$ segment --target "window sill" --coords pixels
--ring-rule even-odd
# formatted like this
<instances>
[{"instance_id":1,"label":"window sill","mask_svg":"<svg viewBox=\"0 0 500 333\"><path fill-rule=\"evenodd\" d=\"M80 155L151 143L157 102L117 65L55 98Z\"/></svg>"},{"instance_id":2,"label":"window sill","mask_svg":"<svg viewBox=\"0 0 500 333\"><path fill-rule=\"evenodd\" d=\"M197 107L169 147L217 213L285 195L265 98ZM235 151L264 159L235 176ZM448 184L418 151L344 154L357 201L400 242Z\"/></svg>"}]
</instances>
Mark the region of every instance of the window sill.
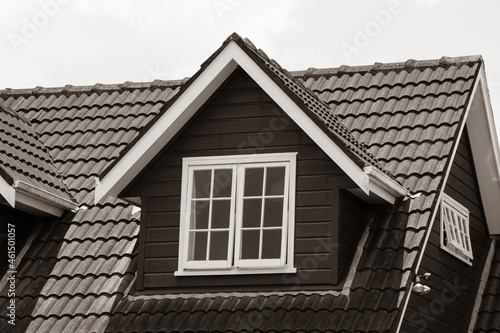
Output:
<instances>
[{"instance_id":1,"label":"window sill","mask_svg":"<svg viewBox=\"0 0 500 333\"><path fill-rule=\"evenodd\" d=\"M198 270L194 269L184 270L179 270L174 272L174 276L204 276L227 275L239 275L262 274L285 274L296 273L298 269L291 267L285 267L283 268L239 268L214 270Z\"/></svg>"}]
</instances>

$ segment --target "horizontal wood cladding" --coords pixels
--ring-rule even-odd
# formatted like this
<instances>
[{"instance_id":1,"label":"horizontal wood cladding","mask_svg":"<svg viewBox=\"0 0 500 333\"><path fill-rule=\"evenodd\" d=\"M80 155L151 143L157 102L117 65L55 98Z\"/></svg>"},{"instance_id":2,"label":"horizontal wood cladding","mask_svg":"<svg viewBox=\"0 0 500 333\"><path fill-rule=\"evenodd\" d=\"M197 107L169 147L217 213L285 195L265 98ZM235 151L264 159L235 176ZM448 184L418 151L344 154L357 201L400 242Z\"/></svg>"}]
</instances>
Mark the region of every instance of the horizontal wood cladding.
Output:
<instances>
[{"instance_id":1,"label":"horizontal wood cladding","mask_svg":"<svg viewBox=\"0 0 500 333\"><path fill-rule=\"evenodd\" d=\"M275 286L284 290L300 287L331 288L332 283L336 283L342 267L346 264L353 242L357 241L360 226L364 223L362 211L366 208L349 195L345 200L345 208L338 214L339 188L354 185L345 174L269 97L244 72L240 72L208 103L142 174L128 190L125 196L142 196L143 207L142 211L140 256L143 262L139 272L140 288L161 288L175 291L196 288L207 291L228 287L237 290ZM297 160L294 256L294 265L298 271L294 274L272 274L229 276L173 276L177 269L181 194L182 158L190 157L270 153L297 152ZM343 233L339 237L340 224Z\"/></svg>"},{"instance_id":2,"label":"horizontal wood cladding","mask_svg":"<svg viewBox=\"0 0 500 333\"><path fill-rule=\"evenodd\" d=\"M440 212L437 213L425 252L422 261L419 273L429 272L433 274L428 284L433 289L429 294L422 296L412 294L405 317L401 332L463 332L467 329L485 260L490 242L485 219L469 142L466 131L464 131L451 170L444 192L463 205L470 211L469 220L470 235L474 258L472 266L468 265L451 254L440 248Z\"/></svg>"}]
</instances>

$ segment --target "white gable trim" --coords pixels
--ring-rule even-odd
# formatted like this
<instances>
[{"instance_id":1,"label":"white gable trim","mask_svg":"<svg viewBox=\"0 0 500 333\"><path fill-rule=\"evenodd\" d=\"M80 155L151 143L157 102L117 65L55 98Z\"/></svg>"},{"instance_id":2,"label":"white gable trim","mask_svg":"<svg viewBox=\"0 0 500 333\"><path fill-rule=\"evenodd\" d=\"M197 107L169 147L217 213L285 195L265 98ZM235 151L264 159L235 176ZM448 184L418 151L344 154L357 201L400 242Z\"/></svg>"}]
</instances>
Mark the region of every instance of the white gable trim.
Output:
<instances>
[{"instance_id":1,"label":"white gable trim","mask_svg":"<svg viewBox=\"0 0 500 333\"><path fill-rule=\"evenodd\" d=\"M496 131L492 108L487 88L484 67L481 67L477 84L472 96L473 99L467 115L467 125L472 153L485 214L490 234L495 235L500 234L500 207L499 203L500 197L500 152L497 131Z\"/></svg>"},{"instance_id":2,"label":"white gable trim","mask_svg":"<svg viewBox=\"0 0 500 333\"><path fill-rule=\"evenodd\" d=\"M96 203L107 194L118 195L146 166L220 86L239 65L312 139L362 190L367 196L371 189L375 194L392 202L395 200L393 193L389 193L378 184L370 185L370 176L361 168L338 146L331 139L312 119L303 112L300 108L235 42L231 41L201 73L160 118L117 163L104 177L97 185L95 192L95 199ZM387 176L386 182L395 182Z\"/></svg>"}]
</instances>

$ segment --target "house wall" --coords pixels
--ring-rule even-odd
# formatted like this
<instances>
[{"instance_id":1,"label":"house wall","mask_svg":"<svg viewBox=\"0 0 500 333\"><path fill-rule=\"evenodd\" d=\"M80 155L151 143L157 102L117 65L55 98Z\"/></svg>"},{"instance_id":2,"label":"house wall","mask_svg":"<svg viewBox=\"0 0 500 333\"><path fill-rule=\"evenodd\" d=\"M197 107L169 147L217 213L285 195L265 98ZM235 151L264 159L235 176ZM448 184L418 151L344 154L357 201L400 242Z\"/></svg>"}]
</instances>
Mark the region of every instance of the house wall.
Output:
<instances>
[{"instance_id":1,"label":"house wall","mask_svg":"<svg viewBox=\"0 0 500 333\"><path fill-rule=\"evenodd\" d=\"M474 258L472 267L440 248L440 213L437 214L421 264L419 275L429 271L432 275L428 284L432 289L431 293L421 296L413 293L410 298L401 332L467 332L477 290L490 242L480 196L469 142L466 131L464 131L451 170L444 192L469 209L470 233Z\"/></svg>"},{"instance_id":2,"label":"house wall","mask_svg":"<svg viewBox=\"0 0 500 333\"><path fill-rule=\"evenodd\" d=\"M138 288L172 288L179 290L189 287L190 292L197 287L201 290L220 290L226 287L230 290L250 290L256 286L274 288L278 285L285 289L292 289L300 285L301 289L329 287L337 283L355 242L365 221L366 206L356 198L339 189L355 186L345 174L271 99L247 74L240 69L211 100L142 174L125 193L125 197L142 197L142 210L139 253ZM275 274L203 277L174 277L178 262L181 179L182 157L229 155L278 152L297 152L297 161L294 265L299 270L294 274ZM343 209L339 210L339 202L344 202Z\"/></svg>"},{"instance_id":3,"label":"house wall","mask_svg":"<svg viewBox=\"0 0 500 333\"><path fill-rule=\"evenodd\" d=\"M7 272L9 263L8 260L8 250L9 232L7 231L14 229L14 236L13 238L16 256L20 252L33 225L34 218L27 214L16 210L6 205L0 204L0 276L3 276ZM30 221L32 222L30 226Z\"/></svg>"}]
</instances>

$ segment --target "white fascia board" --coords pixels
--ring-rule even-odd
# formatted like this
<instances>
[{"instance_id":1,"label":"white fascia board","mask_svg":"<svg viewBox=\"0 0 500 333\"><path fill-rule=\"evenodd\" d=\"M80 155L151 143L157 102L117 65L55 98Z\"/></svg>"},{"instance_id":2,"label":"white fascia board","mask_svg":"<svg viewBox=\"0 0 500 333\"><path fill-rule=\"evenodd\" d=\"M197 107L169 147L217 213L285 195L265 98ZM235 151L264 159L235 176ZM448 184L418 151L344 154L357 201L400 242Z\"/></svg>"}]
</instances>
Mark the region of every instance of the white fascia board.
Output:
<instances>
[{"instance_id":1,"label":"white fascia board","mask_svg":"<svg viewBox=\"0 0 500 333\"><path fill-rule=\"evenodd\" d=\"M483 66L481 68L473 99L479 98L479 101L472 101L472 106L466 120L474 163L485 214L490 234L495 235L500 234L500 222L499 218L500 214L500 152L498 140L498 135L495 126L491 104L487 91L486 78Z\"/></svg>"},{"instance_id":2,"label":"white fascia board","mask_svg":"<svg viewBox=\"0 0 500 333\"><path fill-rule=\"evenodd\" d=\"M61 216L65 210L72 210L77 208L77 204L63 198L57 196L18 180L14 181L13 185L8 184L4 179L0 177L0 193L11 207L39 216L44 215Z\"/></svg>"},{"instance_id":3,"label":"white fascia board","mask_svg":"<svg viewBox=\"0 0 500 333\"><path fill-rule=\"evenodd\" d=\"M27 212L36 216L41 216L50 215L60 217L64 212L64 210L60 208L42 201L41 201L34 197L22 192L16 192L16 207L14 208Z\"/></svg>"},{"instance_id":4,"label":"white fascia board","mask_svg":"<svg viewBox=\"0 0 500 333\"><path fill-rule=\"evenodd\" d=\"M30 211L33 211L35 215L44 215L46 214L60 217L66 210L73 210L78 208L77 204L71 201L53 194L21 181L16 180L12 186L15 191L15 208L21 207L26 208Z\"/></svg>"},{"instance_id":5,"label":"white fascia board","mask_svg":"<svg viewBox=\"0 0 500 333\"><path fill-rule=\"evenodd\" d=\"M393 179L388 176L378 169L373 166L368 166L364 168L365 173L369 176L369 185L370 191L374 193L389 203L394 204L397 198L406 197L409 193L409 191Z\"/></svg>"},{"instance_id":6,"label":"white fascia board","mask_svg":"<svg viewBox=\"0 0 500 333\"><path fill-rule=\"evenodd\" d=\"M15 190L4 178L0 177L0 194L7 202L10 206L14 208L15 206L16 195Z\"/></svg>"}]
</instances>

